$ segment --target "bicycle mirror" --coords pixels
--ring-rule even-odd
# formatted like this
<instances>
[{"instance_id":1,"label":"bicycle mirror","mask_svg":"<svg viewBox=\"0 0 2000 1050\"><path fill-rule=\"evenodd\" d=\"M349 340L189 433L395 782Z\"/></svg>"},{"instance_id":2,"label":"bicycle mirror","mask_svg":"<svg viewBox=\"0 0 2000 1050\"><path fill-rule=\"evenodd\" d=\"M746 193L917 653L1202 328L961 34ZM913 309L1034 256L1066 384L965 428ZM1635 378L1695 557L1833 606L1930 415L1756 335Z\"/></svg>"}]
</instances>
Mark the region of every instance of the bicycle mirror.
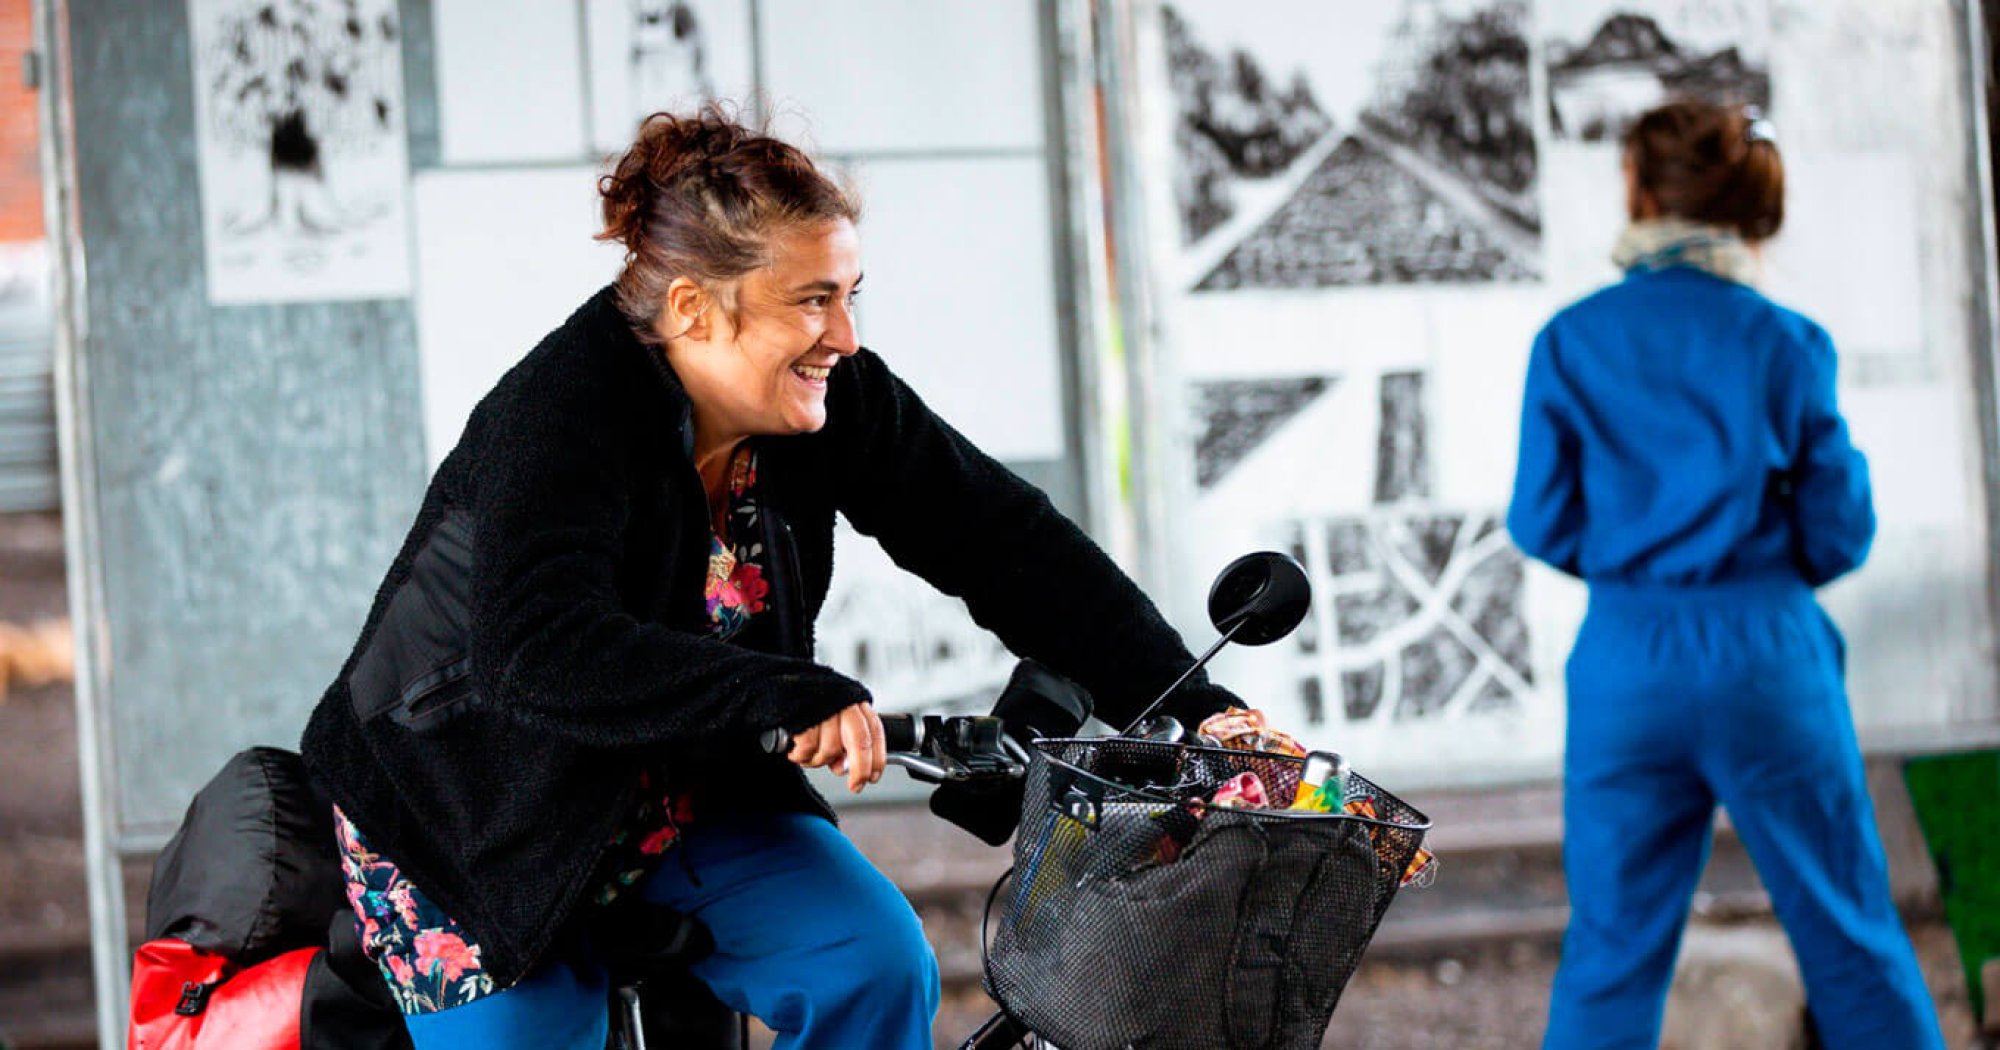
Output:
<instances>
[{"instance_id":1,"label":"bicycle mirror","mask_svg":"<svg viewBox=\"0 0 2000 1050\"><path fill-rule=\"evenodd\" d=\"M1287 636L1302 622L1310 607L1311 588L1304 570L1295 559L1281 553L1266 551L1243 555L1224 568L1215 581L1208 596L1208 610L1212 625L1232 642L1255 647L1273 642Z\"/></svg>"}]
</instances>

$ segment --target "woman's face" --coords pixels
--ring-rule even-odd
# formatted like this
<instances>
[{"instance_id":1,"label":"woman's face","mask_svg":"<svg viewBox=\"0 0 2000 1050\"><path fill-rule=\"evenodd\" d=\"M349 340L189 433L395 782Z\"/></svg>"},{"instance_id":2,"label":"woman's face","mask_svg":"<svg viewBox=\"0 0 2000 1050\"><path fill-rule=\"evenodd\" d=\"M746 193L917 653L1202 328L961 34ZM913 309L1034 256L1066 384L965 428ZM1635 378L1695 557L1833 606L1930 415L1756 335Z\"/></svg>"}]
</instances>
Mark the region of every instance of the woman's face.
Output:
<instances>
[{"instance_id":1,"label":"woman's face","mask_svg":"<svg viewBox=\"0 0 2000 1050\"><path fill-rule=\"evenodd\" d=\"M825 425L828 374L843 359L859 350L854 306L862 277L858 236L851 221L837 221L775 238L770 265L747 273L736 285L734 313L712 303L688 338L669 340L669 358L694 402L697 425L713 441L760 434L790 434L815 431Z\"/></svg>"}]
</instances>

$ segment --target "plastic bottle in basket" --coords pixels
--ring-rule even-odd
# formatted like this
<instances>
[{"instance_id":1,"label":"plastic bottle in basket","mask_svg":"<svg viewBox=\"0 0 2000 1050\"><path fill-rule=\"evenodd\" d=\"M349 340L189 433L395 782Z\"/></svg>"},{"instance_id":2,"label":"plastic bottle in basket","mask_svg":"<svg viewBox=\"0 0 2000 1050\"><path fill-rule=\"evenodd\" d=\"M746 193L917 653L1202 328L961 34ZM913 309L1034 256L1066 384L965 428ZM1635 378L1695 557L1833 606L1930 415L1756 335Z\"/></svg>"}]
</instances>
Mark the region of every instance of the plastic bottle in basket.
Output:
<instances>
[{"instance_id":1,"label":"plastic bottle in basket","mask_svg":"<svg viewBox=\"0 0 2000 1050\"><path fill-rule=\"evenodd\" d=\"M1337 752L1313 751L1307 755L1297 792L1289 808L1293 811L1333 813L1341 811L1345 803L1345 786L1348 772L1345 760Z\"/></svg>"}]
</instances>

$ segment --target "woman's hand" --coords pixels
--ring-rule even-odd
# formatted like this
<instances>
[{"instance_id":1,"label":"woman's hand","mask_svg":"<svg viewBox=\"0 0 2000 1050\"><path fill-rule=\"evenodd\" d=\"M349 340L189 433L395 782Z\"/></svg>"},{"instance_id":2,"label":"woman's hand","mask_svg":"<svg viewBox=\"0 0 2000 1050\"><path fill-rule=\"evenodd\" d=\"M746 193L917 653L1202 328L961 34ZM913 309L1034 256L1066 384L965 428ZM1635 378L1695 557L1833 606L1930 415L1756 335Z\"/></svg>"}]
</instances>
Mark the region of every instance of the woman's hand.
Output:
<instances>
[{"instance_id":1,"label":"woman's hand","mask_svg":"<svg viewBox=\"0 0 2000 1050\"><path fill-rule=\"evenodd\" d=\"M833 772L846 777L851 792L858 793L865 786L879 781L886 767L883 724L869 702L852 704L818 725L795 735L788 758L806 769L831 765Z\"/></svg>"}]
</instances>

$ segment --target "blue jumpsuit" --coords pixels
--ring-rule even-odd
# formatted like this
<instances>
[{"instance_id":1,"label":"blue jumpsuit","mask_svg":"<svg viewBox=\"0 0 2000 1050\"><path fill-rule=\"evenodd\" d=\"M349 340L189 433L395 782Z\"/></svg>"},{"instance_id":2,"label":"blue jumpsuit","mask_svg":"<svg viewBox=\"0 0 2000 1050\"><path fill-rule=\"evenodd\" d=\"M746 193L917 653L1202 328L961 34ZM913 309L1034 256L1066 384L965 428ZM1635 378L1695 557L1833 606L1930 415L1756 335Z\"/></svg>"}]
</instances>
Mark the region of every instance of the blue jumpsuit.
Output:
<instances>
[{"instance_id":1,"label":"blue jumpsuit","mask_svg":"<svg viewBox=\"0 0 2000 1050\"><path fill-rule=\"evenodd\" d=\"M1509 531L1524 552L1589 583L1589 609L1569 660L1564 859L1572 911L1552 998L1544 1049L1655 1047L1682 928L1708 851L1715 806L1726 806L1799 957L1811 1012L1829 1050L1936 1050L1943 1047L1934 1009L1892 901L1843 682L1844 642L1811 591L1861 564L1875 531L1866 466L1835 406L1835 351L1821 327L1744 286L1683 266L1641 270L1560 312L1537 337L1529 366Z\"/></svg>"}]
</instances>

